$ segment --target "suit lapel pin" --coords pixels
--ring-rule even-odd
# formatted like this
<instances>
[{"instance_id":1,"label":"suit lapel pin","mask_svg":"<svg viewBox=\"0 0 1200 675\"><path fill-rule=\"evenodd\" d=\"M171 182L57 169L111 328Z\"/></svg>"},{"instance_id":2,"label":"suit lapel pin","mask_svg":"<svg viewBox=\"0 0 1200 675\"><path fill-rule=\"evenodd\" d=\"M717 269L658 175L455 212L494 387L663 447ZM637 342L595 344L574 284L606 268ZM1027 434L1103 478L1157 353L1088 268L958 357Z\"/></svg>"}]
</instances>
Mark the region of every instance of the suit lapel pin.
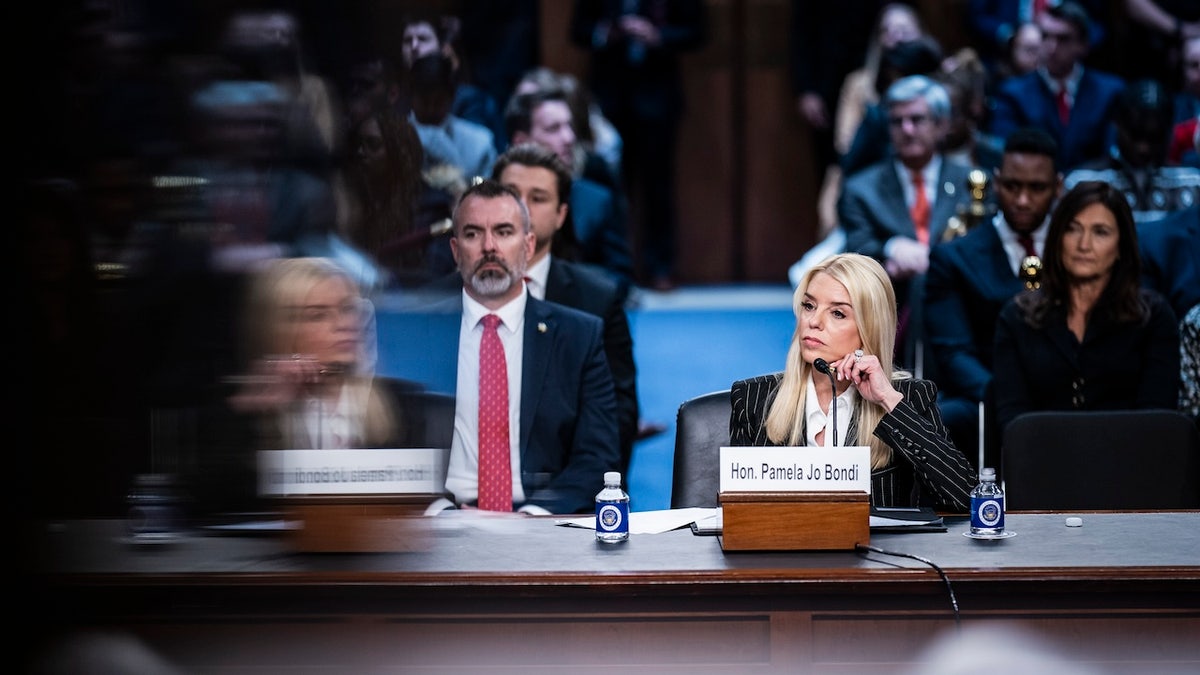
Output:
<instances>
[{"instance_id":1,"label":"suit lapel pin","mask_svg":"<svg viewBox=\"0 0 1200 675\"><path fill-rule=\"evenodd\" d=\"M547 327L546 323L542 322L538 322L537 327L537 331L540 333L547 333Z\"/></svg>"}]
</instances>

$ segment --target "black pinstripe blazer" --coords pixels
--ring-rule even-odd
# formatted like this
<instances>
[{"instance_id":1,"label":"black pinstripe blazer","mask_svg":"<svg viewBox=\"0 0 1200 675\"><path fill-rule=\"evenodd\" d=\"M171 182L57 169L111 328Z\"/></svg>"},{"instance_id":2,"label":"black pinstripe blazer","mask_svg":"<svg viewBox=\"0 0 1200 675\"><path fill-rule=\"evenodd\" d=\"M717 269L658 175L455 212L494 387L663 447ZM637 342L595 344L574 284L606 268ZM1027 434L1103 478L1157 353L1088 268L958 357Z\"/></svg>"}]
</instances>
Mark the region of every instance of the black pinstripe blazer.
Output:
<instances>
[{"instance_id":1,"label":"black pinstripe blazer","mask_svg":"<svg viewBox=\"0 0 1200 675\"><path fill-rule=\"evenodd\" d=\"M969 511L969 496L977 481L974 469L950 439L936 404L936 387L932 381L907 379L893 381L893 386L905 397L892 412L884 415L874 433L894 450L891 465L871 472L871 503L877 506L910 506L927 505L964 513ZM733 382L731 389L730 443L734 446L760 446L777 445L768 439L765 427L765 418L781 381L782 372ZM852 415L844 434L848 443L858 443L857 415Z\"/></svg>"}]
</instances>

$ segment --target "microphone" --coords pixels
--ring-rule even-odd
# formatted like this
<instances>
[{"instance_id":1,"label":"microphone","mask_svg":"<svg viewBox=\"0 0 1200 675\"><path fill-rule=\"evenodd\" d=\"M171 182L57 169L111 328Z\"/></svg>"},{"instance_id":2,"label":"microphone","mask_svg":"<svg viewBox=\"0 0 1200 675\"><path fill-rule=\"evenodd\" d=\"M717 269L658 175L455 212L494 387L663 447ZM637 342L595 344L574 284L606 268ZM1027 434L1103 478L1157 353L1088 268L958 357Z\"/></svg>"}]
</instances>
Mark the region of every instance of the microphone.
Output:
<instances>
[{"instance_id":1,"label":"microphone","mask_svg":"<svg viewBox=\"0 0 1200 675\"><path fill-rule=\"evenodd\" d=\"M830 402L832 426L832 445L836 446L838 444L837 429L837 395L835 377L827 361L821 358L816 358L813 363L815 369L819 372L827 375L831 381L832 397Z\"/></svg>"}]
</instances>

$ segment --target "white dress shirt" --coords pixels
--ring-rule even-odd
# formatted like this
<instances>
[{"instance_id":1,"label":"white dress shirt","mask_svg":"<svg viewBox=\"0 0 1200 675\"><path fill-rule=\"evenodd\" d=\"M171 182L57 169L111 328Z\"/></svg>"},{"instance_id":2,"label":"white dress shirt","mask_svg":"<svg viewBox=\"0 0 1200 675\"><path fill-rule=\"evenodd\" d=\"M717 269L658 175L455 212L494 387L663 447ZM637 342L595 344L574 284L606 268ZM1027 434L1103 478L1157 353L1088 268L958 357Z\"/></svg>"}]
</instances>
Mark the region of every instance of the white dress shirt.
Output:
<instances>
[{"instance_id":1,"label":"white dress shirt","mask_svg":"<svg viewBox=\"0 0 1200 675\"><path fill-rule=\"evenodd\" d=\"M548 276L552 256L548 254L541 259L528 267L526 271L526 284L531 295L540 300L545 299Z\"/></svg>"},{"instance_id":2,"label":"white dress shirt","mask_svg":"<svg viewBox=\"0 0 1200 675\"><path fill-rule=\"evenodd\" d=\"M489 314L496 314L502 319L497 331L504 348L509 392L509 432L514 504L525 500L521 479L519 446L523 349L523 327L527 296L522 292L517 298L493 312L463 293L463 311L460 330L457 372L455 421L446 480L446 489L459 504L475 502L478 495L478 419L480 367L479 353L483 330L482 319Z\"/></svg>"},{"instance_id":3,"label":"white dress shirt","mask_svg":"<svg viewBox=\"0 0 1200 675\"><path fill-rule=\"evenodd\" d=\"M806 446L817 446L816 435L830 424L831 416L821 409L813 379L810 371L804 411L806 418ZM833 404L837 406L837 446L846 446L846 431L849 426L850 417L853 413L857 398L857 392L854 386L850 386L840 395L835 398ZM822 447L833 447L832 430L827 430L823 439Z\"/></svg>"},{"instance_id":4,"label":"white dress shirt","mask_svg":"<svg viewBox=\"0 0 1200 675\"><path fill-rule=\"evenodd\" d=\"M1016 276L1020 277L1020 267L1021 263L1027 255L1025 249L1018 240L1018 235L1006 221L1002 212L998 212L993 219L993 224L1003 245L1005 253L1010 263L1010 268ZM1041 255L1044 251L1044 246L1047 234L1049 220L1048 215L1043 221L1031 234L1035 250Z\"/></svg>"}]
</instances>

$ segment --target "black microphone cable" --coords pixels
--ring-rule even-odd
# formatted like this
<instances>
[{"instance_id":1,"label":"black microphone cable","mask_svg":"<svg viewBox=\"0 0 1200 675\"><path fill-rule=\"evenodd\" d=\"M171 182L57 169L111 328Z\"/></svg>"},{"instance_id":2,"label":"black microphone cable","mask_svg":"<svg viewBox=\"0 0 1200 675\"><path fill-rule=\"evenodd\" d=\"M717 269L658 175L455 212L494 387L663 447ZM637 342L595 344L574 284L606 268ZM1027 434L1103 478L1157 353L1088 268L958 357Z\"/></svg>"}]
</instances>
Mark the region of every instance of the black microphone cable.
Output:
<instances>
[{"instance_id":1,"label":"black microphone cable","mask_svg":"<svg viewBox=\"0 0 1200 675\"><path fill-rule=\"evenodd\" d=\"M813 363L816 370L827 375L831 382L832 392L832 396L830 404L832 425L832 446L838 446L837 427L837 394L835 376L827 361L821 358L816 358Z\"/></svg>"},{"instance_id":2,"label":"black microphone cable","mask_svg":"<svg viewBox=\"0 0 1200 675\"><path fill-rule=\"evenodd\" d=\"M929 566L937 572L945 584L948 594L953 614L957 634L961 635L961 620L957 600L950 580L944 571L935 563L925 558L912 554L890 551L864 544L856 543L855 550L860 553L867 552L872 552L884 555L907 558L919 561Z\"/></svg>"}]
</instances>

